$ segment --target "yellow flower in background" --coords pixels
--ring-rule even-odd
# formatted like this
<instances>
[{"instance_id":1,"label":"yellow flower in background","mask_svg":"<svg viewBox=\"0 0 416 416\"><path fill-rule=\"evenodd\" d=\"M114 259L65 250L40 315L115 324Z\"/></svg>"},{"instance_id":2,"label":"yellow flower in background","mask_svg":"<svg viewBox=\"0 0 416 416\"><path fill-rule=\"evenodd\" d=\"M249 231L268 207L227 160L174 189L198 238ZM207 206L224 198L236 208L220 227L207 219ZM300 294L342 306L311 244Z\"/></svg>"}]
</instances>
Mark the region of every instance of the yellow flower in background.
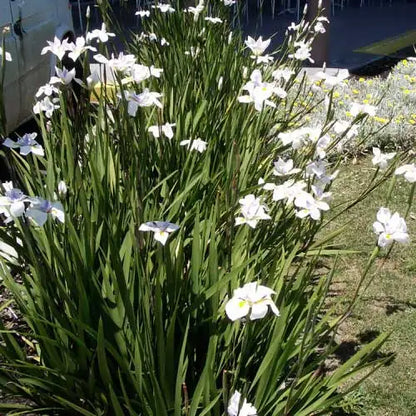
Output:
<instances>
[{"instance_id":1,"label":"yellow flower in background","mask_svg":"<svg viewBox=\"0 0 416 416\"><path fill-rule=\"evenodd\" d=\"M351 91L355 94L359 94L360 93L359 90L355 89L354 89Z\"/></svg>"},{"instance_id":2,"label":"yellow flower in background","mask_svg":"<svg viewBox=\"0 0 416 416\"><path fill-rule=\"evenodd\" d=\"M360 77L359 80L360 83L365 82L365 79L362 77Z\"/></svg>"},{"instance_id":3,"label":"yellow flower in background","mask_svg":"<svg viewBox=\"0 0 416 416\"><path fill-rule=\"evenodd\" d=\"M333 95L334 98L339 98L340 97L340 93L337 91L335 91Z\"/></svg>"},{"instance_id":4,"label":"yellow flower in background","mask_svg":"<svg viewBox=\"0 0 416 416\"><path fill-rule=\"evenodd\" d=\"M372 118L376 121L384 124L389 122L389 120L388 119L376 116L375 116Z\"/></svg>"},{"instance_id":5,"label":"yellow flower in background","mask_svg":"<svg viewBox=\"0 0 416 416\"><path fill-rule=\"evenodd\" d=\"M365 104L369 104L369 100L368 99L364 99L366 100L363 100L364 105Z\"/></svg>"}]
</instances>

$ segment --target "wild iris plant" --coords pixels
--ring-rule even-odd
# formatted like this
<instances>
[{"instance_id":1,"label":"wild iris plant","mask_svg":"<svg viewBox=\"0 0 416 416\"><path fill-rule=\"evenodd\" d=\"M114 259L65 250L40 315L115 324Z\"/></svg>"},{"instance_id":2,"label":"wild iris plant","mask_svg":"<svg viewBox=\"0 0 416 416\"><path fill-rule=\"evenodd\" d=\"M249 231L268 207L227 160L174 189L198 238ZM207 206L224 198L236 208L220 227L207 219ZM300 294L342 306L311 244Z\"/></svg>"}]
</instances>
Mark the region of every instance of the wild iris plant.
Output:
<instances>
[{"instance_id":1,"label":"wild iris plant","mask_svg":"<svg viewBox=\"0 0 416 416\"><path fill-rule=\"evenodd\" d=\"M99 73L84 72L80 94L73 94L73 83L57 82L43 90L35 107L43 137L44 155L29 155L19 142L4 142L21 190L6 186L0 200L2 212L10 223L0 230L2 241L13 248L17 262L4 261L3 277L26 324L21 331L1 330L1 388L4 393L29 399L26 405L1 405L1 409L76 415L211 416L227 415L280 415L303 416L331 411L344 396L338 386L364 369L372 370L383 363L372 358L387 337L382 334L333 372L327 373L325 363L336 348L333 338L345 316L333 315L325 301L332 273L319 274L315 266L322 253L338 255L330 241L343 230L327 233L325 225L330 223L330 186L336 178L336 147L368 117L362 108L352 122L337 127L331 108L331 91L327 100L314 102L314 90L299 73L303 60L310 59L310 42L323 30L305 22L290 27L290 36L280 49L261 59L269 45L266 39L242 39L240 32L230 32L230 2L206 4L200 2L184 11L164 4L141 12L144 31L126 46L126 54L109 54L105 43L113 37L105 25L73 43L54 40L43 51L62 57L69 52L79 57L87 70L87 52L103 67ZM386 241L405 239L386 236L393 219L386 216L375 229ZM308 124L308 115L318 105L327 115L324 124ZM379 183L393 174L398 157L385 159ZM363 199L376 186L372 182L359 198ZM66 80L70 72L60 67L59 78ZM400 218L401 233L405 231L404 219ZM106 12L109 5L101 1L101 9Z\"/></svg>"}]
</instances>

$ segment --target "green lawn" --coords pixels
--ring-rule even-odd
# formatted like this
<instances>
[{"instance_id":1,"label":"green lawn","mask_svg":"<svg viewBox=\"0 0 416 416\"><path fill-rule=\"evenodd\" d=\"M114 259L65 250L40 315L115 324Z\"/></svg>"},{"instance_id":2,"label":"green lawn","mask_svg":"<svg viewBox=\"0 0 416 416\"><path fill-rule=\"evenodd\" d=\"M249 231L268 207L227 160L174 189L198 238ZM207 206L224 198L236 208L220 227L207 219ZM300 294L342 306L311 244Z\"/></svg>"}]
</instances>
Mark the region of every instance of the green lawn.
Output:
<instances>
[{"instance_id":1,"label":"green lawn","mask_svg":"<svg viewBox=\"0 0 416 416\"><path fill-rule=\"evenodd\" d=\"M364 415L375 416L416 416L416 245L416 204L412 209L407 220L411 242L408 246L396 245L387 260L382 257L386 250L382 250L380 256L371 272L374 280L359 302L351 318L342 326L340 337L346 354L353 352L363 343L370 341L381 332L393 332L383 350L383 354L393 354L392 362L372 375L362 386L360 391L365 407ZM350 225L345 233L339 238L339 242L347 242L349 248L360 250L366 253L346 257L340 262L334 285L334 294L345 294L350 297L376 240L372 227L379 207L386 206L386 195L389 184L384 184L359 205L351 209L343 216L343 220L351 220ZM340 177L334 186L334 205L351 197L361 191L375 171L368 159L355 164L349 164L341 169ZM398 211L401 215L405 214L411 184L399 179L394 188L394 196L387 206L392 212ZM342 224L339 218L336 223Z\"/></svg>"}]
</instances>

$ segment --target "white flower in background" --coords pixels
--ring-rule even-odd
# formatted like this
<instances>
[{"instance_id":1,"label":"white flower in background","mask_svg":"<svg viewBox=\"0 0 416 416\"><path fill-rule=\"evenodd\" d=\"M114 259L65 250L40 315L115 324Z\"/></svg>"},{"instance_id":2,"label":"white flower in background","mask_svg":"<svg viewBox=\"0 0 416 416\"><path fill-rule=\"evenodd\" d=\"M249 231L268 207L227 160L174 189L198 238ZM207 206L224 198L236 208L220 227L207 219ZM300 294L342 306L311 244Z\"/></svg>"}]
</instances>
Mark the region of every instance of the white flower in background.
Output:
<instances>
[{"instance_id":1,"label":"white flower in background","mask_svg":"<svg viewBox=\"0 0 416 416\"><path fill-rule=\"evenodd\" d=\"M160 42L161 46L166 46L164 45L168 46L171 44L163 37L164 38L161 38Z\"/></svg>"},{"instance_id":2,"label":"white flower in background","mask_svg":"<svg viewBox=\"0 0 416 416\"><path fill-rule=\"evenodd\" d=\"M3 51L3 49L0 45L0 62L3 55L4 53L5 59L5 60L11 62L12 60L11 54L9 52L5 51Z\"/></svg>"},{"instance_id":3,"label":"white flower in background","mask_svg":"<svg viewBox=\"0 0 416 416\"><path fill-rule=\"evenodd\" d=\"M295 174L300 172L301 170L302 169L294 168L294 163L292 159L287 159L289 160L285 161L281 158L280 158L275 162L274 163L274 167L273 174L276 176L286 176Z\"/></svg>"},{"instance_id":4,"label":"white flower in background","mask_svg":"<svg viewBox=\"0 0 416 416\"><path fill-rule=\"evenodd\" d=\"M273 290L265 286L260 285L256 282L246 283L242 288L235 289L233 292L233 297L226 303L225 310L229 319L233 321L244 318L249 314L249 320L255 320L263 318L267 314L269 307L276 316L280 315L279 311L271 298L271 295L276 293ZM241 413L236 413L237 415L241 415Z\"/></svg>"},{"instance_id":5,"label":"white flower in background","mask_svg":"<svg viewBox=\"0 0 416 416\"><path fill-rule=\"evenodd\" d=\"M161 13L174 13L175 11L175 9L169 4L160 3L156 5L152 5L152 8L155 9L159 9Z\"/></svg>"},{"instance_id":6,"label":"white flower in background","mask_svg":"<svg viewBox=\"0 0 416 416\"><path fill-rule=\"evenodd\" d=\"M325 85L330 88L342 83L342 82L350 76L349 71L346 69L341 69L343 70L339 70L336 76L330 75L323 71L321 71L316 74L317 78L324 81L324 85Z\"/></svg>"},{"instance_id":7,"label":"white flower in background","mask_svg":"<svg viewBox=\"0 0 416 416\"><path fill-rule=\"evenodd\" d=\"M401 166L395 170L395 175L404 175L404 177L407 181L411 183L415 183L416 181L416 166L413 162L413 164L408 164Z\"/></svg>"},{"instance_id":8,"label":"white flower in background","mask_svg":"<svg viewBox=\"0 0 416 416\"><path fill-rule=\"evenodd\" d=\"M309 43L306 43L302 41L301 41L293 43L295 44L293 45L297 48L294 54L289 54L287 57L296 59L300 61L308 60L312 63L314 63L314 61L311 57L311 47Z\"/></svg>"},{"instance_id":9,"label":"white flower in background","mask_svg":"<svg viewBox=\"0 0 416 416\"><path fill-rule=\"evenodd\" d=\"M236 2L236 0L223 0L224 5L227 6L231 6L235 4Z\"/></svg>"},{"instance_id":10,"label":"white flower in background","mask_svg":"<svg viewBox=\"0 0 416 416\"><path fill-rule=\"evenodd\" d=\"M291 144L292 148L296 150L301 148L308 144L310 135L310 129L306 127L302 127L294 130L290 132L283 132L279 133L277 137L281 140L284 146Z\"/></svg>"},{"instance_id":11,"label":"white flower in background","mask_svg":"<svg viewBox=\"0 0 416 416\"><path fill-rule=\"evenodd\" d=\"M324 188L316 185L312 185L311 188L315 197L316 200L319 201L328 202L330 201L332 197L332 193L330 192L325 192Z\"/></svg>"},{"instance_id":12,"label":"white flower in background","mask_svg":"<svg viewBox=\"0 0 416 416\"><path fill-rule=\"evenodd\" d=\"M274 59L272 56L268 55L262 55L264 56L259 56L253 57L256 59L256 63L257 65L262 64L268 65L271 61L272 63Z\"/></svg>"},{"instance_id":13,"label":"white flower in background","mask_svg":"<svg viewBox=\"0 0 416 416\"><path fill-rule=\"evenodd\" d=\"M198 56L200 52L200 48L198 47L194 48L196 47L191 46L190 51L185 51L184 54L186 55L190 55L188 56L194 57Z\"/></svg>"},{"instance_id":14,"label":"white flower in background","mask_svg":"<svg viewBox=\"0 0 416 416\"><path fill-rule=\"evenodd\" d=\"M383 154L379 148L375 147L372 149L374 157L372 159L372 161L373 165L378 166L379 166L380 170L385 170L388 166L389 160L391 160L396 154L395 152Z\"/></svg>"},{"instance_id":15,"label":"white flower in background","mask_svg":"<svg viewBox=\"0 0 416 416\"><path fill-rule=\"evenodd\" d=\"M303 192L297 196L294 202L295 206L301 209L296 212L296 216L300 218L304 218L308 216L315 220L320 220L321 216L321 211L325 211L329 210L329 205L324 201L319 200L315 199L312 195L306 192Z\"/></svg>"},{"instance_id":16,"label":"white flower in background","mask_svg":"<svg viewBox=\"0 0 416 416\"><path fill-rule=\"evenodd\" d=\"M74 62L77 61L81 54L85 53L88 50L92 50L90 51L96 52L97 50L96 48L88 45L86 45L86 41L84 37L80 36L82 37L77 37L75 43L69 43L68 47L70 51L68 54L69 58L71 58Z\"/></svg>"},{"instance_id":17,"label":"white flower in background","mask_svg":"<svg viewBox=\"0 0 416 416\"><path fill-rule=\"evenodd\" d=\"M115 37L114 33L107 32L105 23L102 23L101 29L96 29L91 32L88 32L86 36L86 41L89 42L94 39L96 39L98 43L99 42L104 43L108 42L108 41L110 37Z\"/></svg>"},{"instance_id":18,"label":"white flower in background","mask_svg":"<svg viewBox=\"0 0 416 416\"><path fill-rule=\"evenodd\" d=\"M324 16L319 16L317 19L317 21L321 22L325 22L329 24L330 22L328 18Z\"/></svg>"},{"instance_id":19,"label":"white flower in background","mask_svg":"<svg viewBox=\"0 0 416 416\"><path fill-rule=\"evenodd\" d=\"M296 182L293 180L289 180L280 185L276 185L272 183L267 183L262 187L266 190L270 190L274 192L272 198L274 201L287 200L286 203L288 205L292 204L295 199L300 195L305 192L306 184L304 181L300 181Z\"/></svg>"},{"instance_id":20,"label":"white flower in background","mask_svg":"<svg viewBox=\"0 0 416 416\"><path fill-rule=\"evenodd\" d=\"M330 175L327 174L327 164L325 160L317 160L312 162L311 162L306 166L305 173L305 177L314 177L318 181L319 185L324 185L328 184L334 180L338 174L338 170Z\"/></svg>"},{"instance_id":21,"label":"white flower in background","mask_svg":"<svg viewBox=\"0 0 416 416\"><path fill-rule=\"evenodd\" d=\"M163 71L163 69L157 68L156 69L153 65L149 67L144 65L138 64L134 64L132 67L131 71L131 75L133 79L136 83L139 83L151 77L152 76L158 78L160 78L161 74Z\"/></svg>"},{"instance_id":22,"label":"white flower in background","mask_svg":"<svg viewBox=\"0 0 416 416\"><path fill-rule=\"evenodd\" d=\"M62 197L66 196L68 189L66 183L64 181L60 181L58 184L58 194L61 198Z\"/></svg>"},{"instance_id":23,"label":"white flower in background","mask_svg":"<svg viewBox=\"0 0 416 416\"><path fill-rule=\"evenodd\" d=\"M262 55L269 45L270 45L271 39L266 39L264 42L261 36L256 40L252 37L248 36L247 40L245 40L245 43L247 47L251 50L255 58L256 57Z\"/></svg>"},{"instance_id":24,"label":"white flower in background","mask_svg":"<svg viewBox=\"0 0 416 416\"><path fill-rule=\"evenodd\" d=\"M199 16L202 12L204 10L205 4L203 0L200 0L197 6L195 7L189 7L186 11L194 15L194 21L197 21L199 17Z\"/></svg>"},{"instance_id":25,"label":"white flower in background","mask_svg":"<svg viewBox=\"0 0 416 416\"><path fill-rule=\"evenodd\" d=\"M242 217L236 217L235 224L237 225L246 224L250 226L251 228L255 228L259 220L268 220L272 218L266 213L267 207L261 204L260 198L256 198L253 194L249 194L242 199L238 200L241 205L241 211Z\"/></svg>"},{"instance_id":26,"label":"white flower in background","mask_svg":"<svg viewBox=\"0 0 416 416\"><path fill-rule=\"evenodd\" d=\"M76 72L75 68L69 71L64 66L62 70L60 68L56 67L55 66L56 75L58 76L52 76L50 80L50 84L55 84L57 83L65 85L69 85L75 78ZM47 95L49 94L44 94Z\"/></svg>"},{"instance_id":27,"label":"white flower in background","mask_svg":"<svg viewBox=\"0 0 416 416\"><path fill-rule=\"evenodd\" d=\"M407 227L405 221L397 212L392 215L388 208L381 207L377 214L377 221L373 223L373 229L376 234L378 234L378 245L381 247L385 247L391 244L395 241L402 243L407 243L409 240L409 236L407 232Z\"/></svg>"},{"instance_id":28,"label":"white flower in background","mask_svg":"<svg viewBox=\"0 0 416 416\"><path fill-rule=\"evenodd\" d=\"M105 56L100 54L94 55L94 59L99 63L107 65L110 69L124 73L132 69L136 62L136 57L131 54L124 55L124 53L120 52L117 58L112 54L110 59L106 58Z\"/></svg>"},{"instance_id":29,"label":"white flower in background","mask_svg":"<svg viewBox=\"0 0 416 416\"><path fill-rule=\"evenodd\" d=\"M223 20L217 17L205 17L205 19L203 19L211 23L215 24L219 23L223 23Z\"/></svg>"},{"instance_id":30,"label":"white flower in background","mask_svg":"<svg viewBox=\"0 0 416 416\"><path fill-rule=\"evenodd\" d=\"M286 68L281 68L274 71L273 71L272 75L275 80L279 81L282 79L287 82L295 73L293 70Z\"/></svg>"},{"instance_id":31,"label":"white flower in background","mask_svg":"<svg viewBox=\"0 0 416 416\"><path fill-rule=\"evenodd\" d=\"M4 214L6 216L6 220L4 221L6 224L23 215L25 208L25 201L27 201L27 196L19 189L14 187L11 181L2 183L2 186L5 192L5 196L0 196L0 214Z\"/></svg>"},{"instance_id":32,"label":"white flower in background","mask_svg":"<svg viewBox=\"0 0 416 416\"><path fill-rule=\"evenodd\" d=\"M315 33L320 33L322 34L326 32L326 30L322 22L319 21L315 24L314 29Z\"/></svg>"},{"instance_id":33,"label":"white flower in background","mask_svg":"<svg viewBox=\"0 0 416 416\"><path fill-rule=\"evenodd\" d=\"M222 88L224 79L223 76L219 76L221 77L219 78L217 86L218 90L221 90Z\"/></svg>"},{"instance_id":34,"label":"white flower in background","mask_svg":"<svg viewBox=\"0 0 416 416\"><path fill-rule=\"evenodd\" d=\"M319 138L316 144L315 153L315 157L319 158L320 159L324 159L326 155L326 151L327 149L330 145L332 141L331 137L327 134L325 134L325 135Z\"/></svg>"},{"instance_id":35,"label":"white flower in background","mask_svg":"<svg viewBox=\"0 0 416 416\"><path fill-rule=\"evenodd\" d=\"M161 221L150 221L140 225L139 230L145 232L153 232L155 240L159 241L163 245L165 245L170 233L177 231L180 227L175 224L169 222Z\"/></svg>"},{"instance_id":36,"label":"white flower in background","mask_svg":"<svg viewBox=\"0 0 416 416\"><path fill-rule=\"evenodd\" d=\"M44 156L44 148L34 139L38 136L36 132L30 134L28 133L25 134L15 142L8 138L3 142L3 145L10 148L15 149L20 148L20 154L24 156L28 155L30 153L40 156Z\"/></svg>"},{"instance_id":37,"label":"white flower in background","mask_svg":"<svg viewBox=\"0 0 416 416\"><path fill-rule=\"evenodd\" d=\"M48 200L38 197L30 198L31 203L28 209L26 210L25 215L37 225L39 226L43 226L47 220L49 213L54 219L58 219L61 223L65 223L65 216L62 204L59 202L52 202Z\"/></svg>"},{"instance_id":38,"label":"white flower in background","mask_svg":"<svg viewBox=\"0 0 416 416\"><path fill-rule=\"evenodd\" d=\"M172 127L174 127L177 125L174 123L168 123L168 122L161 126L156 125L152 126L149 127L148 130L155 138L159 138L162 132L168 139L172 139L174 135L174 133Z\"/></svg>"},{"instance_id":39,"label":"white flower in background","mask_svg":"<svg viewBox=\"0 0 416 416\"><path fill-rule=\"evenodd\" d=\"M288 26L287 30L290 31L296 31L301 27L301 23L300 22L297 26L294 22L290 22L292 23Z\"/></svg>"},{"instance_id":40,"label":"white flower in background","mask_svg":"<svg viewBox=\"0 0 416 416\"><path fill-rule=\"evenodd\" d=\"M51 98L47 96L40 101L39 101L34 105L33 110L34 114L39 114L44 111L46 117L51 118L53 113L55 110L60 108L60 107L57 103L59 102L59 98L55 98L51 100Z\"/></svg>"},{"instance_id":41,"label":"white flower in background","mask_svg":"<svg viewBox=\"0 0 416 416\"><path fill-rule=\"evenodd\" d=\"M238 101L242 103L254 103L255 109L260 112L265 104L272 107L276 107L275 103L269 100L272 96L274 94L278 95L281 98L285 98L287 94L283 89L276 87L274 83L262 82L262 74L258 69L253 71L250 77L250 81L244 85L243 90L247 91L249 94L238 97Z\"/></svg>"},{"instance_id":42,"label":"white flower in background","mask_svg":"<svg viewBox=\"0 0 416 416\"><path fill-rule=\"evenodd\" d=\"M136 94L131 92L127 94L128 106L128 112L130 116L135 116L139 107L148 107L154 105L160 108L164 108L162 104L159 100L162 96L162 94L155 92L151 92L146 88L142 93Z\"/></svg>"},{"instance_id":43,"label":"white flower in background","mask_svg":"<svg viewBox=\"0 0 416 416\"><path fill-rule=\"evenodd\" d=\"M35 96L38 98L43 95L50 97L51 95L60 93L59 92L59 89L53 85L52 85L49 83L40 87L37 92Z\"/></svg>"},{"instance_id":44,"label":"white flower in background","mask_svg":"<svg viewBox=\"0 0 416 416\"><path fill-rule=\"evenodd\" d=\"M135 13L136 16L140 16L142 18L151 16L150 15L150 11L146 10L139 10L135 12Z\"/></svg>"},{"instance_id":45,"label":"white flower in background","mask_svg":"<svg viewBox=\"0 0 416 416\"><path fill-rule=\"evenodd\" d=\"M184 140L180 142L181 147L182 146L187 146L188 149L192 151L193 150L200 152L198 153L203 153L206 149L208 143L204 141L199 138L198 138L194 140Z\"/></svg>"},{"instance_id":46,"label":"white flower in background","mask_svg":"<svg viewBox=\"0 0 416 416\"><path fill-rule=\"evenodd\" d=\"M257 416L257 411L255 407L245 399L242 402L241 395L239 391L235 391L229 401L227 410L228 416ZM240 400L242 403L240 405Z\"/></svg>"},{"instance_id":47,"label":"white flower in background","mask_svg":"<svg viewBox=\"0 0 416 416\"><path fill-rule=\"evenodd\" d=\"M337 134L341 135L345 133L347 130L346 139L350 139L358 135L359 131L359 126L356 124L351 124L347 121L339 120L334 123L333 128L334 132Z\"/></svg>"},{"instance_id":48,"label":"white flower in background","mask_svg":"<svg viewBox=\"0 0 416 416\"><path fill-rule=\"evenodd\" d=\"M42 49L41 54L42 55L47 54L45 53L50 52L56 56L59 60L63 60L62 59L67 52L71 50L70 45L67 39L63 39L62 43L55 35L54 41L47 41L48 45Z\"/></svg>"},{"instance_id":49,"label":"white flower in background","mask_svg":"<svg viewBox=\"0 0 416 416\"><path fill-rule=\"evenodd\" d=\"M358 116L360 114L367 114L371 116L375 116L376 114L377 107L367 104L352 103L350 110L351 115L354 117Z\"/></svg>"}]
</instances>

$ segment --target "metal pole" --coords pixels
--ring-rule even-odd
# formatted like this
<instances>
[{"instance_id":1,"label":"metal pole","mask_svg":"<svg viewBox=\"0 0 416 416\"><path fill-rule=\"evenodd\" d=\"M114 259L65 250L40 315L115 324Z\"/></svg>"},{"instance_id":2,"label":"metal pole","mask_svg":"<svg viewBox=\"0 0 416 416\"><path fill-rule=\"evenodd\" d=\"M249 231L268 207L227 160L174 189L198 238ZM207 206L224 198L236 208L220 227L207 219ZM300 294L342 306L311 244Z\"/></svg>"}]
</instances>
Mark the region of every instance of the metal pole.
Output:
<instances>
[{"instance_id":1,"label":"metal pole","mask_svg":"<svg viewBox=\"0 0 416 416\"><path fill-rule=\"evenodd\" d=\"M81 32L84 32L82 16L80 0L78 0L78 5L79 19Z\"/></svg>"},{"instance_id":2,"label":"metal pole","mask_svg":"<svg viewBox=\"0 0 416 416\"><path fill-rule=\"evenodd\" d=\"M317 35L312 45L312 51L311 55L315 62L315 66L321 66L328 61L329 57L329 25L324 24L326 31L325 33ZM318 16L319 10L319 6L320 0L308 0L307 21L311 22ZM327 17L329 19L330 15L331 5L331 0L322 0L322 9L321 16Z\"/></svg>"}]
</instances>

